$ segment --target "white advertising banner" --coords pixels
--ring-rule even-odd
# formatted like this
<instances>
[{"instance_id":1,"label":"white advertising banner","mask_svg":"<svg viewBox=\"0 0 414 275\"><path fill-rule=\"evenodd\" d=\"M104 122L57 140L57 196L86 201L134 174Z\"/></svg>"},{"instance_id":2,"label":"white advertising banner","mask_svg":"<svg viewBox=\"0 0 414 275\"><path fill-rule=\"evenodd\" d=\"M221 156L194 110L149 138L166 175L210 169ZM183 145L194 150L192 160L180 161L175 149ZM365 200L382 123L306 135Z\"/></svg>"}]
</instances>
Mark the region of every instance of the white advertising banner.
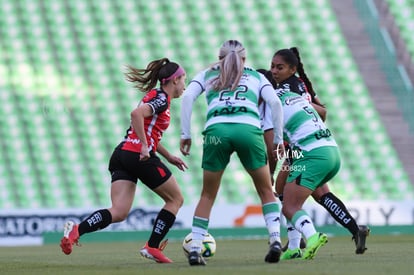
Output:
<instances>
[{"instance_id":1,"label":"white advertising banner","mask_svg":"<svg viewBox=\"0 0 414 275\"><path fill-rule=\"evenodd\" d=\"M414 225L414 201L349 201L345 203L352 216L357 220L358 224L363 224L380 226L393 225ZM209 227L228 227L239 226L252 227L265 226L260 205L215 205L212 211ZM304 208L312 218L316 226L332 225L336 223L327 211L320 205L312 201L308 201L304 206ZM191 227L191 219L194 209L188 207L181 210L178 216L182 218L187 226ZM337 205L331 205L333 210L337 209Z\"/></svg>"},{"instance_id":2,"label":"white advertising banner","mask_svg":"<svg viewBox=\"0 0 414 275\"><path fill-rule=\"evenodd\" d=\"M0 210L0 246L19 245L40 245L42 241L42 233L47 232L61 232L66 220L73 220L78 223L89 216L95 209L83 208L81 209L50 209ZM359 224L364 224L381 226L392 225L414 225L414 201L349 201L345 202L350 212ZM213 208L209 225L212 228L251 227L265 227L260 205L243 205L217 204ZM127 219L123 222L110 225L106 230L117 231L151 230L153 222L161 206L133 208ZM311 200L305 204L304 208L312 218L316 226L332 225L336 223L326 210ZM195 205L185 205L180 210L173 228L191 228L192 221ZM332 209L336 210L336 205L331 205Z\"/></svg>"}]
</instances>

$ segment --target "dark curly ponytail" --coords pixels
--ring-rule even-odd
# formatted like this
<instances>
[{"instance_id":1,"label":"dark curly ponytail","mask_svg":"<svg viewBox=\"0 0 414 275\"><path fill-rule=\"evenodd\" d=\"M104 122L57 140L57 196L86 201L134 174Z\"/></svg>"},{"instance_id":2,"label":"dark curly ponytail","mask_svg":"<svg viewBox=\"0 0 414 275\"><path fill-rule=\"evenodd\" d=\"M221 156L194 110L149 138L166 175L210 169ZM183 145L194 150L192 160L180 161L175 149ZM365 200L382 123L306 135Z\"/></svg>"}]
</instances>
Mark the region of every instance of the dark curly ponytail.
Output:
<instances>
[{"instance_id":1,"label":"dark curly ponytail","mask_svg":"<svg viewBox=\"0 0 414 275\"><path fill-rule=\"evenodd\" d=\"M297 47L293 47L289 49L294 53L298 60L297 71L299 75L299 76L304 82L308 91L312 98L312 102L314 102L314 97L315 99L316 94L314 90L311 82L307 76L307 75L305 72L303 64L300 57L299 51Z\"/></svg>"}]
</instances>

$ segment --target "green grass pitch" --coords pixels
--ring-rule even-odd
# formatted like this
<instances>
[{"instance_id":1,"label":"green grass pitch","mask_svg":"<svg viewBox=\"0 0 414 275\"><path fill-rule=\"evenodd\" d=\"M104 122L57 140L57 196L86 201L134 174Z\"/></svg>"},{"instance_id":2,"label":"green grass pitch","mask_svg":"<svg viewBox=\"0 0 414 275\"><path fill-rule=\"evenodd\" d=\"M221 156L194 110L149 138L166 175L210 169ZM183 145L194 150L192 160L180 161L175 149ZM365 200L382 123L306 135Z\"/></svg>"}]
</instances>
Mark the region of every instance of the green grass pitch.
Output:
<instances>
[{"instance_id":1,"label":"green grass pitch","mask_svg":"<svg viewBox=\"0 0 414 275\"><path fill-rule=\"evenodd\" d=\"M85 243L80 247L74 247L73 253L69 256L62 254L58 243L40 246L22 247L0 247L0 274L4 275L13 274L51 274L55 275L72 274L116 274L175 275L198 274L229 274L248 274L319 275L349 274L354 275L362 274L366 275L383 274L412 274L414 269L413 254L414 235L382 235L378 236L374 235L368 237L367 245L368 249L364 255L355 255L354 250L354 244L349 237L330 237L328 242L319 252L313 260L293 260L270 264L264 262L264 257L267 251L267 243L265 239L255 240L217 240L217 248L216 255L209 259L206 266L189 266L182 250L180 241L171 241L164 252L175 262L171 264L159 264L143 258L138 254L138 250L144 242Z\"/></svg>"}]
</instances>

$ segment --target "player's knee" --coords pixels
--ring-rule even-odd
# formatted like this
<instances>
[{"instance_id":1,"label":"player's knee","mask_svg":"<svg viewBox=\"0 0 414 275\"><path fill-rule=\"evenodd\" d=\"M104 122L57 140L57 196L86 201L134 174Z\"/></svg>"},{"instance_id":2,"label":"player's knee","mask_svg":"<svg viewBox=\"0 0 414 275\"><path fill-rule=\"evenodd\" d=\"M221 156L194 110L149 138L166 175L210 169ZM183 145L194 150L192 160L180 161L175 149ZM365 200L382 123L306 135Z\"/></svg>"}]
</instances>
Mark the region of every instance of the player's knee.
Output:
<instances>
[{"instance_id":1,"label":"player's knee","mask_svg":"<svg viewBox=\"0 0 414 275\"><path fill-rule=\"evenodd\" d=\"M180 192L179 197L178 195L175 199L176 202L175 202L178 208L181 208L184 202L184 198Z\"/></svg>"},{"instance_id":2,"label":"player's knee","mask_svg":"<svg viewBox=\"0 0 414 275\"><path fill-rule=\"evenodd\" d=\"M177 213L180 208L181 208L184 202L184 198L182 194L180 193L178 193L171 196L165 200L167 206L168 204L169 206L169 208L173 208Z\"/></svg>"},{"instance_id":3,"label":"player's knee","mask_svg":"<svg viewBox=\"0 0 414 275\"><path fill-rule=\"evenodd\" d=\"M112 222L121 222L125 220L128 216L129 215L129 211L121 210L115 210L113 208L111 212L112 216Z\"/></svg>"}]
</instances>

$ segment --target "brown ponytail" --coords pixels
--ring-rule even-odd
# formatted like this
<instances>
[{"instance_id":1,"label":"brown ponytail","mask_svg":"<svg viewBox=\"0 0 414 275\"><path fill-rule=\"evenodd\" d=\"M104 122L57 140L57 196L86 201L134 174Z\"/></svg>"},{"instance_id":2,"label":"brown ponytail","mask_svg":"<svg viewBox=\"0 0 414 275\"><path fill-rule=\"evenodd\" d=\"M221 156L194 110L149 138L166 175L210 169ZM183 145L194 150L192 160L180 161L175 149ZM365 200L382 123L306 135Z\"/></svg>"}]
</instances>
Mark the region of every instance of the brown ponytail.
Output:
<instances>
[{"instance_id":1,"label":"brown ponytail","mask_svg":"<svg viewBox=\"0 0 414 275\"><path fill-rule=\"evenodd\" d=\"M134 67L130 65L127 65L127 71L125 75L126 80L130 82L137 83L133 86L141 91L147 92L153 89L157 85L157 81L161 81L163 86L165 84L169 81L163 81L175 73L179 67L178 63L172 62L167 58L160 58L162 59L155 60L151 62L147 65L146 69L139 69Z\"/></svg>"}]
</instances>

